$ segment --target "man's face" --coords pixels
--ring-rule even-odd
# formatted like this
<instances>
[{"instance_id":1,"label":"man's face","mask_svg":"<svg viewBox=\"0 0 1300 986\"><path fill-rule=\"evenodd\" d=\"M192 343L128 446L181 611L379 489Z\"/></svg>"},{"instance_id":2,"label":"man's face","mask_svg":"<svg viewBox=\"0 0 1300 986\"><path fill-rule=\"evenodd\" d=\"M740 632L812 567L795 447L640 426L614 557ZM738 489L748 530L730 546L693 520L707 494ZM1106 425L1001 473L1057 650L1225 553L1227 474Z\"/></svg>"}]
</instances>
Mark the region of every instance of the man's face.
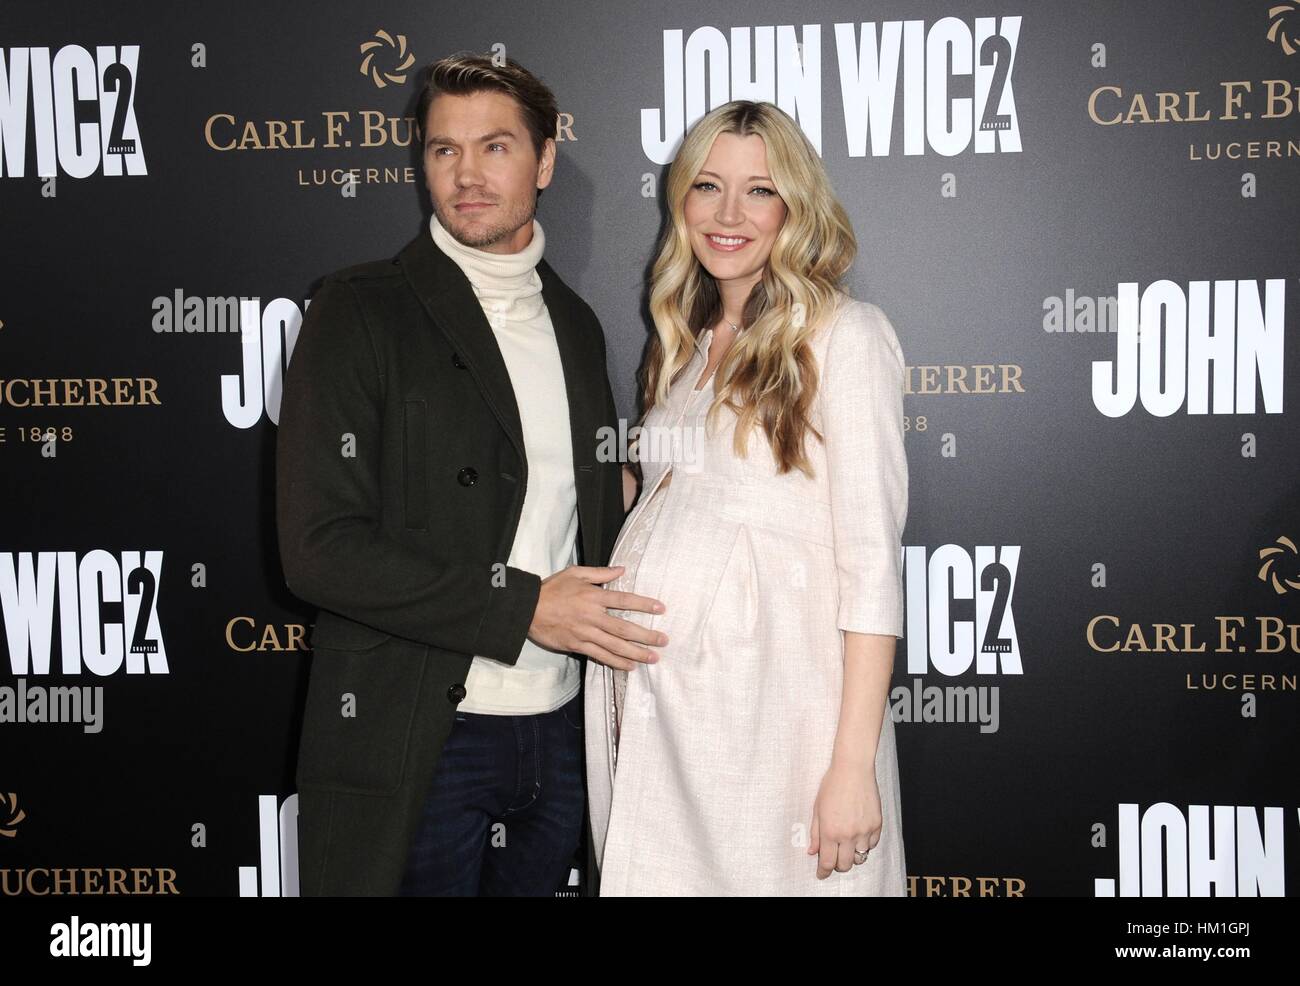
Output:
<instances>
[{"instance_id":1,"label":"man's face","mask_svg":"<svg viewBox=\"0 0 1300 986\"><path fill-rule=\"evenodd\" d=\"M423 169L435 212L441 225L463 245L496 253L516 253L531 241L537 189L549 186L553 173L555 146L553 139L547 139L539 162L516 100L501 92L487 91L464 95L440 94L432 101L424 127Z\"/></svg>"}]
</instances>

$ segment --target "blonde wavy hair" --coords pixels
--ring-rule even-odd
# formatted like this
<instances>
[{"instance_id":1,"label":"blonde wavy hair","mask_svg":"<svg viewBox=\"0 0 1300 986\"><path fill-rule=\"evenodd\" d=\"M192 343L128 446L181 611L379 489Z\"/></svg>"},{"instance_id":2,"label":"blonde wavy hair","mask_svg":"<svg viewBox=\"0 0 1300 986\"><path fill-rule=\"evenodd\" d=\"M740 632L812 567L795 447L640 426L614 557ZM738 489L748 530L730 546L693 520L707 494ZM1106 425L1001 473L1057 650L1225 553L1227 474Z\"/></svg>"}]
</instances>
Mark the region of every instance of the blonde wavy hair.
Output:
<instances>
[{"instance_id":1,"label":"blonde wavy hair","mask_svg":"<svg viewBox=\"0 0 1300 986\"><path fill-rule=\"evenodd\" d=\"M792 118L772 103L737 100L716 108L698 121L685 137L666 178L666 195L669 218L651 271L649 307L655 330L644 370L643 403L645 412L666 399L670 386L691 359L698 335L724 315L717 283L694 255L684 217L684 202L719 134L758 135L765 143L769 174L788 211L761 277L744 304L741 331L716 369L716 395L705 422L713 424L724 403L738 414L734 444L736 455L746 457L750 430L761 423L781 474L796 468L813 475L803 444L808 430L822 440L809 418L818 383L809 340L836 305L842 279L856 256L857 243L847 213L836 198L817 153Z\"/></svg>"}]
</instances>

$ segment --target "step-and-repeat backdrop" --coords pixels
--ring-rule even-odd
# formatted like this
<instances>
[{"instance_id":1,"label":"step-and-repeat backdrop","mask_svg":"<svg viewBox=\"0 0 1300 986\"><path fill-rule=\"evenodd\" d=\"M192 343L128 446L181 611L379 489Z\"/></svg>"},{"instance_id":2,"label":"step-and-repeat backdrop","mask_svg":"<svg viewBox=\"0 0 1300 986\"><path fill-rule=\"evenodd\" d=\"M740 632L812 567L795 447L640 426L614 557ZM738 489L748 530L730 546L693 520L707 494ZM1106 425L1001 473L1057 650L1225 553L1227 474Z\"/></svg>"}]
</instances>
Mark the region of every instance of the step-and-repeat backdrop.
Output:
<instances>
[{"instance_id":1,"label":"step-and-repeat backdrop","mask_svg":"<svg viewBox=\"0 0 1300 986\"><path fill-rule=\"evenodd\" d=\"M0 462L5 484L0 546L0 885L3 894L296 895L295 765L314 609L286 591L273 528L274 454L283 375L307 300L326 272L396 253L428 220L411 117L420 66L462 48L515 57L554 88L561 108L556 179L539 204L549 261L602 317L620 415L636 420L635 376L647 337L643 283L664 215L660 191L684 127L729 98L770 99L795 117L821 156L862 244L848 287L889 314L906 356L910 514L905 536L906 627L890 696L898 734L907 864L914 895L1284 895L1300 889L1300 801L1294 765L1300 661L1300 437L1287 394L1296 392L1300 203L1300 11L1296 2L836 2L373 4L324 1L242 7L8 2L0 14Z\"/></svg>"}]
</instances>

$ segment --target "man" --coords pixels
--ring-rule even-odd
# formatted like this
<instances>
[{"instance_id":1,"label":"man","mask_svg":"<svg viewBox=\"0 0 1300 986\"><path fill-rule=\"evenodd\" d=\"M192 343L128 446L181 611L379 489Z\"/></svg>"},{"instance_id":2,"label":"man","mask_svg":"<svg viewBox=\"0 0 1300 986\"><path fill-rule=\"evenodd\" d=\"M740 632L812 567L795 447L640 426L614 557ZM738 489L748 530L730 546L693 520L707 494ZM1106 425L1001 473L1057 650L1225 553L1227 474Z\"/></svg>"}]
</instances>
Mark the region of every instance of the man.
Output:
<instances>
[{"instance_id":1,"label":"man","mask_svg":"<svg viewBox=\"0 0 1300 986\"><path fill-rule=\"evenodd\" d=\"M580 685L587 657L624 669L650 660L663 635L610 615L605 608L660 612L656 600L600 588L622 570L603 568L625 516L619 463L597 461L598 431L617 424L600 325L592 310L543 261L544 234L534 218L537 198L553 177L557 115L551 91L516 63L459 55L430 65L416 111L425 179L434 210L428 227L392 259L349 267L326 278L308 309L286 375L277 449L277 521L285 581L295 594L319 607L298 765L302 894L552 894L564 884L586 820ZM589 893L597 877L588 851Z\"/></svg>"}]
</instances>

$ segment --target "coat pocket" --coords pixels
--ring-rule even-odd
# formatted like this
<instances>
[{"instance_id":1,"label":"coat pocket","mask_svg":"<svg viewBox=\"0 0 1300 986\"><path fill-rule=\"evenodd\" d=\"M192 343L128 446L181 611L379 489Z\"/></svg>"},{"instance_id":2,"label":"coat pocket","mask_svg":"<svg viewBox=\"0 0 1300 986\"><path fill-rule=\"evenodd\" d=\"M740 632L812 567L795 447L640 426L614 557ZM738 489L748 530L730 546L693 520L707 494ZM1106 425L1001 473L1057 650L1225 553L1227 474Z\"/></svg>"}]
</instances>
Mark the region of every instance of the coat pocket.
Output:
<instances>
[{"instance_id":1,"label":"coat pocket","mask_svg":"<svg viewBox=\"0 0 1300 986\"><path fill-rule=\"evenodd\" d=\"M348 620L317 624L302 730L296 779L300 786L315 786L348 793L392 796L403 785L409 746L427 664L428 647Z\"/></svg>"}]
</instances>

